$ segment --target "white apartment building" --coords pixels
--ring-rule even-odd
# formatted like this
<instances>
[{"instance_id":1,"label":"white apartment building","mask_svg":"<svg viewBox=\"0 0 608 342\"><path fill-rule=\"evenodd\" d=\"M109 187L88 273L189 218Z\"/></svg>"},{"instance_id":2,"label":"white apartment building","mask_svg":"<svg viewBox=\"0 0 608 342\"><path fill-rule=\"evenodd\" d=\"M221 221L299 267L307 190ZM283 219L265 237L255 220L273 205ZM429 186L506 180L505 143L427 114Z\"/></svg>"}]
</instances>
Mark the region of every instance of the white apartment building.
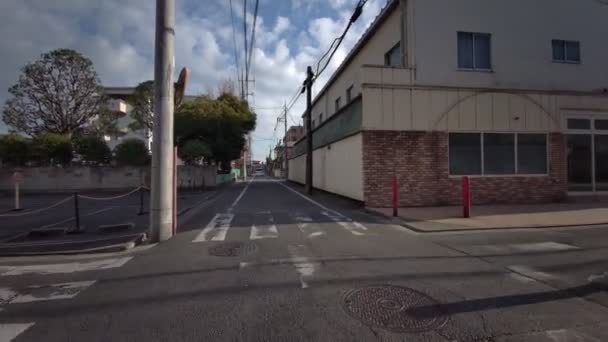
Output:
<instances>
[{"instance_id":1,"label":"white apartment building","mask_svg":"<svg viewBox=\"0 0 608 342\"><path fill-rule=\"evenodd\" d=\"M401 206L456 204L460 202L460 183L463 175L471 176L473 203L528 203L564 200L569 196L599 194L608 189L608 5L603 0L390 0L313 102L313 183L314 187L362 201L369 207L390 207L392 178L397 176ZM299 140L289 166L291 180L303 183L305 172L305 140Z\"/></svg>"}]
</instances>

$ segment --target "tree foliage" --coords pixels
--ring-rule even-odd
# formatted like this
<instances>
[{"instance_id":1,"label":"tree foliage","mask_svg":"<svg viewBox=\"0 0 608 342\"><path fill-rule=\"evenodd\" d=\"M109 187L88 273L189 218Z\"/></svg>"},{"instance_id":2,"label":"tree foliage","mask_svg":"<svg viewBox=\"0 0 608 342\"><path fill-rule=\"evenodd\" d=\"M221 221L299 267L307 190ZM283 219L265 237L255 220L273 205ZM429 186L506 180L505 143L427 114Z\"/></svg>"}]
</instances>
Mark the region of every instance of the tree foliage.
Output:
<instances>
[{"instance_id":1,"label":"tree foliage","mask_svg":"<svg viewBox=\"0 0 608 342\"><path fill-rule=\"evenodd\" d=\"M216 98L208 96L201 96L193 101L182 104L175 113L175 136L178 146L183 147L187 141L195 139L203 142L208 145L211 151L210 159L214 160L224 168L229 168L230 161L239 158L245 143L244 135L255 128L256 116L251 110L247 102L229 93L222 93Z\"/></svg>"},{"instance_id":2,"label":"tree foliage","mask_svg":"<svg viewBox=\"0 0 608 342\"><path fill-rule=\"evenodd\" d=\"M184 146L178 149L178 154L180 158L187 164L194 164L200 161L204 158L208 158L212 155L209 145L202 141L198 139L193 139L185 142Z\"/></svg>"},{"instance_id":3,"label":"tree foliage","mask_svg":"<svg viewBox=\"0 0 608 342\"><path fill-rule=\"evenodd\" d=\"M33 153L35 157L40 163L48 165L66 165L70 163L73 157L72 146L70 138L66 135L51 133L47 133L37 136L33 141L34 149Z\"/></svg>"},{"instance_id":4,"label":"tree foliage","mask_svg":"<svg viewBox=\"0 0 608 342\"><path fill-rule=\"evenodd\" d=\"M112 156L110 149L104 140L103 137L97 134L87 134L78 136L73 139L73 144L75 152L80 156L82 160L90 163L103 164L108 164Z\"/></svg>"},{"instance_id":5,"label":"tree foliage","mask_svg":"<svg viewBox=\"0 0 608 342\"><path fill-rule=\"evenodd\" d=\"M9 135L0 136L0 158L4 164L15 166L23 166L30 160L32 151L32 145L30 140L22 136L15 134L7 134Z\"/></svg>"},{"instance_id":6,"label":"tree foliage","mask_svg":"<svg viewBox=\"0 0 608 342\"><path fill-rule=\"evenodd\" d=\"M102 105L105 101L100 83L91 61L76 51L68 49L59 49L41 55L41 60L25 65L17 83L8 89L11 96L5 103L3 113L3 121L17 131L32 136L48 133L70 135L79 128L85 126L94 117L98 114Z\"/></svg>"},{"instance_id":7,"label":"tree foliage","mask_svg":"<svg viewBox=\"0 0 608 342\"><path fill-rule=\"evenodd\" d=\"M120 165L142 166L149 164L150 160L149 152L146 145L144 141L134 138L125 140L114 148L114 157L116 162Z\"/></svg>"},{"instance_id":8,"label":"tree foliage","mask_svg":"<svg viewBox=\"0 0 608 342\"><path fill-rule=\"evenodd\" d=\"M141 83L135 88L134 94L129 97L129 102L133 108L131 112L131 117L133 120L129 127L133 131L144 129L146 129L151 132L153 130L154 96L154 81L150 80Z\"/></svg>"}]
</instances>

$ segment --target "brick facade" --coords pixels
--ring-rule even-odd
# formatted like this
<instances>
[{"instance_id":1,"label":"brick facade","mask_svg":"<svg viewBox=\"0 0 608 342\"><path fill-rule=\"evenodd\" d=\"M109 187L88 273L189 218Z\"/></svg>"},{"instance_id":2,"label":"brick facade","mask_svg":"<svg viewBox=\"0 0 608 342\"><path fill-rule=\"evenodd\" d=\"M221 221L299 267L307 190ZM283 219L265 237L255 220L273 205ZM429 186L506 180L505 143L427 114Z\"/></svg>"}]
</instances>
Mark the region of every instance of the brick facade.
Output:
<instances>
[{"instance_id":1,"label":"brick facade","mask_svg":"<svg viewBox=\"0 0 608 342\"><path fill-rule=\"evenodd\" d=\"M377 131L363 131L363 158L364 200L367 207L392 207L392 178L396 173L399 183L399 206L416 206L459 205L461 198L461 177L449 177L448 154L448 133L442 132ZM565 141L563 134L551 133L549 140L549 176L488 176L471 178L472 203L477 204L520 203L539 203L565 200L567 188Z\"/></svg>"}]
</instances>

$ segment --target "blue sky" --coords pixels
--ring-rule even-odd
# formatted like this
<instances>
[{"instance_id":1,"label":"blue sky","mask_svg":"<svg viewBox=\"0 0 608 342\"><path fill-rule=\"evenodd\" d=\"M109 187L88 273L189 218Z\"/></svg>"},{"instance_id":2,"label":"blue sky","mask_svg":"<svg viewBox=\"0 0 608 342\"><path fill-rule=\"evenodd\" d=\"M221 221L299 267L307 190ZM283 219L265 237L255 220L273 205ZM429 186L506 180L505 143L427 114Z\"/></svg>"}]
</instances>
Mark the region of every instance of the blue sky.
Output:
<instances>
[{"instance_id":1,"label":"blue sky","mask_svg":"<svg viewBox=\"0 0 608 342\"><path fill-rule=\"evenodd\" d=\"M103 84L110 86L133 86L142 81L153 78L153 57L155 0L1 0L0 8L0 102L4 103L8 95L6 89L16 82L20 69L25 63L36 60L42 52L64 47L76 49L92 60ZM258 125L253 134L253 154L255 159L264 159L270 148L283 134L282 129L274 130L280 106L291 97L303 80L306 66L314 63L346 25L357 0L260 0L254 54L253 76L256 80L251 101L258 114ZM192 95L212 91L227 80L235 80L236 73L229 0L176 0L176 69L186 66L192 69L192 78L187 92ZM363 15L352 29L326 72L316 84L315 90L319 90L350 49L386 3L386 0L369 0L365 6ZM239 53L243 65L243 3L248 1L246 20L251 29L255 0L232 0ZM302 98L290 112L290 124L299 122L304 106ZM0 123L0 132L7 129Z\"/></svg>"}]
</instances>

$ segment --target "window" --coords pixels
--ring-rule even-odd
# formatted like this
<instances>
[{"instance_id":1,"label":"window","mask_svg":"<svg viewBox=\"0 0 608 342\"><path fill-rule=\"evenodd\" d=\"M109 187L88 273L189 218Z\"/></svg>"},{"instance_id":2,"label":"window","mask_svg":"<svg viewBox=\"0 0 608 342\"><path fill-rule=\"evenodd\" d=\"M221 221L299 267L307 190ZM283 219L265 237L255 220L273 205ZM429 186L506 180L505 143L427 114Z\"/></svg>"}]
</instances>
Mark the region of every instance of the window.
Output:
<instances>
[{"instance_id":1,"label":"window","mask_svg":"<svg viewBox=\"0 0 608 342\"><path fill-rule=\"evenodd\" d=\"M319 116L319 123L320 125L323 121L323 114L322 112Z\"/></svg>"},{"instance_id":2,"label":"window","mask_svg":"<svg viewBox=\"0 0 608 342\"><path fill-rule=\"evenodd\" d=\"M591 129L591 120L589 119L574 119L571 118L567 119L567 127L568 129L581 130L587 130Z\"/></svg>"},{"instance_id":3,"label":"window","mask_svg":"<svg viewBox=\"0 0 608 342\"><path fill-rule=\"evenodd\" d=\"M384 62L385 66L394 67L400 67L402 66L401 55L401 49L400 42L398 42L395 46L385 53L384 58Z\"/></svg>"},{"instance_id":4,"label":"window","mask_svg":"<svg viewBox=\"0 0 608 342\"><path fill-rule=\"evenodd\" d=\"M352 100L352 92L353 86L351 85L346 91L346 102L347 104L351 102Z\"/></svg>"},{"instance_id":5,"label":"window","mask_svg":"<svg viewBox=\"0 0 608 342\"><path fill-rule=\"evenodd\" d=\"M565 63L580 63L581 59L580 50L580 42L576 41L554 40L552 41L553 59L554 62Z\"/></svg>"},{"instance_id":6,"label":"window","mask_svg":"<svg viewBox=\"0 0 608 342\"><path fill-rule=\"evenodd\" d=\"M312 120L312 124L310 125L312 125L312 129L316 128L315 127L315 120Z\"/></svg>"},{"instance_id":7,"label":"window","mask_svg":"<svg viewBox=\"0 0 608 342\"><path fill-rule=\"evenodd\" d=\"M458 67L462 69L481 70L491 70L491 35L483 33L474 33L458 32Z\"/></svg>"},{"instance_id":8,"label":"window","mask_svg":"<svg viewBox=\"0 0 608 342\"><path fill-rule=\"evenodd\" d=\"M545 134L517 134L517 153L518 159L517 161L519 174L545 174L547 171L547 138Z\"/></svg>"},{"instance_id":9,"label":"window","mask_svg":"<svg viewBox=\"0 0 608 342\"><path fill-rule=\"evenodd\" d=\"M491 134L484 134L483 140L484 160L484 174L490 175L513 174L515 173L515 134L503 134L493 133Z\"/></svg>"},{"instance_id":10,"label":"window","mask_svg":"<svg viewBox=\"0 0 608 342\"><path fill-rule=\"evenodd\" d=\"M597 119L595 120L594 121L594 125L596 130L608 130L608 120L605 120Z\"/></svg>"},{"instance_id":11,"label":"window","mask_svg":"<svg viewBox=\"0 0 608 342\"><path fill-rule=\"evenodd\" d=\"M455 175L472 175L481 174L481 134L477 133L451 133L449 136L449 152L450 174Z\"/></svg>"},{"instance_id":12,"label":"window","mask_svg":"<svg viewBox=\"0 0 608 342\"><path fill-rule=\"evenodd\" d=\"M487 133L449 133L449 170L451 175L485 175L546 174L548 169L547 156L547 134Z\"/></svg>"},{"instance_id":13,"label":"window","mask_svg":"<svg viewBox=\"0 0 608 342\"><path fill-rule=\"evenodd\" d=\"M341 107L341 97L338 97L335 101L335 110L337 113Z\"/></svg>"}]
</instances>

